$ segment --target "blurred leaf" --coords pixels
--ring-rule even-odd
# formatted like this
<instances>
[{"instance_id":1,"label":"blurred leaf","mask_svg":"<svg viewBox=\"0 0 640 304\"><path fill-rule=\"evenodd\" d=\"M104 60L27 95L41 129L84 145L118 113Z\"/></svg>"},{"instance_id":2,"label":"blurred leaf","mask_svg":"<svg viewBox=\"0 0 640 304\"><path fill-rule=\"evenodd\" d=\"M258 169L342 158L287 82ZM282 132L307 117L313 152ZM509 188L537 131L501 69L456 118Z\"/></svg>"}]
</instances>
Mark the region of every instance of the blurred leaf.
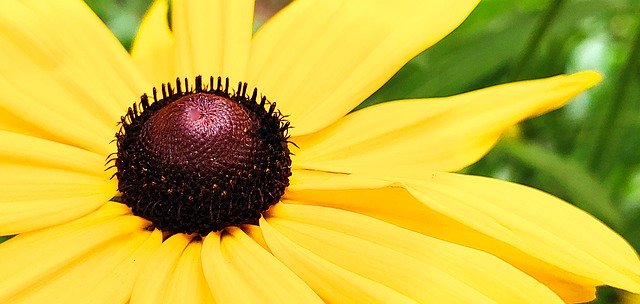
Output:
<instances>
[{"instance_id":1,"label":"blurred leaf","mask_svg":"<svg viewBox=\"0 0 640 304\"><path fill-rule=\"evenodd\" d=\"M151 3L151 0L138 0L134 1L118 0L104 1L106 0L84 0L109 28L125 47L125 48L130 49L132 43L138 28L140 20Z\"/></svg>"},{"instance_id":2,"label":"blurred leaf","mask_svg":"<svg viewBox=\"0 0 640 304\"><path fill-rule=\"evenodd\" d=\"M560 187L564 189L568 200L575 204L575 205L601 219L614 229L621 229L623 223L622 216L609 197L607 189L591 174L579 163L560 157L559 155L535 145L527 143L514 139L502 141L500 148L509 156L514 158L523 164L534 169L541 174L546 176Z\"/></svg>"},{"instance_id":3,"label":"blurred leaf","mask_svg":"<svg viewBox=\"0 0 640 304\"><path fill-rule=\"evenodd\" d=\"M446 96L481 87L483 83L493 79L507 68L508 64L521 52L523 43L534 26L535 14L528 14L521 12L514 1L499 0L501 1L483 1L467 20L455 31L446 38L412 60L391 79L385 86L364 102L361 106L365 106L393 99Z\"/></svg>"},{"instance_id":4,"label":"blurred leaf","mask_svg":"<svg viewBox=\"0 0 640 304\"><path fill-rule=\"evenodd\" d=\"M597 17L611 19L619 12L628 9L628 5L619 1L568 1L562 7L551 26L548 26L548 38L536 44L536 50L542 54L525 54L525 49L530 41L532 35L545 17L543 5L552 5L553 1L534 0L522 1L500 0L483 1L462 25L447 37L409 62L384 86L364 102L359 108L385 101L406 98L419 98L447 96L505 82L514 81L508 75L518 74L527 75L520 78L533 78L547 76L564 72L571 49L566 44L568 37L575 35L576 28L583 26L583 22ZM581 39L575 39L574 46L579 43ZM513 69L523 69L517 73ZM522 66L521 62L525 62L526 66ZM583 39L585 34L579 34Z\"/></svg>"}]
</instances>

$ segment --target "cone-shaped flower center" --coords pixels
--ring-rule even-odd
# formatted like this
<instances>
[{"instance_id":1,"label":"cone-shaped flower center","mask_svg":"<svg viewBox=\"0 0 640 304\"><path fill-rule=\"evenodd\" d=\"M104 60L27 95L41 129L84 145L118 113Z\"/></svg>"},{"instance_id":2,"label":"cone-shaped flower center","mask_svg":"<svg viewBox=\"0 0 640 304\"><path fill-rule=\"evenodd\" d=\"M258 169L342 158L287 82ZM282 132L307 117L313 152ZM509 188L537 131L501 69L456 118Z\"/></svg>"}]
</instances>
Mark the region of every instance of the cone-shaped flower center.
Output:
<instances>
[{"instance_id":1,"label":"cone-shaped flower center","mask_svg":"<svg viewBox=\"0 0 640 304\"><path fill-rule=\"evenodd\" d=\"M119 190L122 194L121 200L133 209L134 214L148 219L157 227L168 233L180 232L205 234L230 226L257 222L262 212L278 201L288 184L291 163L287 143L287 133L288 123L284 122L280 113L275 110L275 104L267 103L265 97L257 103L255 89L252 98L246 97L246 85L240 84L235 94L229 94L228 83L223 86L219 78L216 89L212 78L208 89L203 89L201 79L197 77L195 89L183 92L179 80L176 91L163 87L163 98L158 100L154 91L155 102L149 104L147 96L143 96L140 104L132 107L122 121L123 129L116 135L118 147L116 163Z\"/></svg>"}]
</instances>

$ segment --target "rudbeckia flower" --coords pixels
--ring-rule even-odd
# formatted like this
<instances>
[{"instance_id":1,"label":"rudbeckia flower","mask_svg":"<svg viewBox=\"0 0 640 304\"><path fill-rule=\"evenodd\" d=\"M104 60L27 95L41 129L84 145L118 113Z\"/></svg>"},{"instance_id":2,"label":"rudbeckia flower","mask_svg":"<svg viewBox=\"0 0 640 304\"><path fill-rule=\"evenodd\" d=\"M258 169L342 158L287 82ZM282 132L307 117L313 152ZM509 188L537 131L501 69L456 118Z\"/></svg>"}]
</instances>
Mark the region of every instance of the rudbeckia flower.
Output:
<instances>
[{"instance_id":1,"label":"rudbeckia flower","mask_svg":"<svg viewBox=\"0 0 640 304\"><path fill-rule=\"evenodd\" d=\"M144 18L130 55L82 1L6 0L0 11L0 202L0 235L17 235L0 245L0 303L531 303L583 302L594 298L596 286L608 285L640 293L640 265L636 253L621 237L588 214L552 196L530 188L489 178L454 173L480 159L511 125L559 107L600 80L598 73L586 72L507 84L445 98L392 101L349 113L408 61L455 29L475 7L477 1L393 0L297 0L252 34L253 0L173 0L169 26L167 1L156 0Z\"/></svg>"}]
</instances>

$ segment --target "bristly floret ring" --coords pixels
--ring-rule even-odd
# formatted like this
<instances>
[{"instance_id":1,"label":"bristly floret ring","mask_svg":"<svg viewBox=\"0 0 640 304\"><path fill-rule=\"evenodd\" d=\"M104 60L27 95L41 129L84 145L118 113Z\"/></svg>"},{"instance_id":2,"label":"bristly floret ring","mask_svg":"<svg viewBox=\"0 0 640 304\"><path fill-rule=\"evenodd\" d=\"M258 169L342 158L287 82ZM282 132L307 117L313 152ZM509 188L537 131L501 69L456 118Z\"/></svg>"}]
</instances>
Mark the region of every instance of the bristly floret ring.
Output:
<instances>
[{"instance_id":1,"label":"bristly floret ring","mask_svg":"<svg viewBox=\"0 0 640 304\"><path fill-rule=\"evenodd\" d=\"M134 104L121 119L121 128L116 135L117 151L111 159L117 169L119 200L132 208L133 213L152 222L154 226L168 233L198 233L202 235L231 226L246 224L255 224L263 212L280 199L289 183L288 179L291 174L291 164L288 137L289 124L281 113L263 96L258 102L258 92L254 88L252 96L247 96L247 83L239 83L236 92L229 92L229 79L217 78L217 82L211 77L208 85L203 85L202 78L197 76L194 87L189 88L188 80L184 79L184 90L181 81L177 78L175 90L170 83L162 86L162 98L158 100L158 91L153 88L153 103L145 93L139 102Z\"/></svg>"}]
</instances>

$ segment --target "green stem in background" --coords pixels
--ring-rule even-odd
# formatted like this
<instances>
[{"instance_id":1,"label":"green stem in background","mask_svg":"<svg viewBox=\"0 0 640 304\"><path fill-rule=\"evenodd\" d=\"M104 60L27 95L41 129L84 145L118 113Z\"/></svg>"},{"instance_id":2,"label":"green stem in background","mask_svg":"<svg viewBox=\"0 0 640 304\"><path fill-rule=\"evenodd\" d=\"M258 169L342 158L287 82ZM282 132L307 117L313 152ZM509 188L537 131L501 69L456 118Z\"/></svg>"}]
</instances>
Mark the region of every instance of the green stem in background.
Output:
<instances>
[{"instance_id":1,"label":"green stem in background","mask_svg":"<svg viewBox=\"0 0 640 304\"><path fill-rule=\"evenodd\" d=\"M615 165L624 165L624 163L620 163L620 152L623 148L625 141L630 139L625 138L626 123L628 122L626 114L638 112L638 101L631 98L627 98L631 82L635 72L640 65L640 30L640 26L636 26L635 37L632 45L625 61L625 64L618 78L609 103L610 106L604 117L605 118L597 133L592 144L596 146L595 152L591 159L595 171L601 176L610 176L611 172Z\"/></svg>"},{"instance_id":2,"label":"green stem in background","mask_svg":"<svg viewBox=\"0 0 640 304\"><path fill-rule=\"evenodd\" d=\"M560 11L562 6L567 1L563 0L556 0L549 4L545 11L541 20L538 26L532 34L524 50L522 55L508 76L507 80L512 81L520 80L526 74L527 64L530 59L535 53L543 38L550 28Z\"/></svg>"},{"instance_id":3,"label":"green stem in background","mask_svg":"<svg viewBox=\"0 0 640 304\"><path fill-rule=\"evenodd\" d=\"M565 191L567 200L571 201L576 206L592 214L600 219L616 230L620 231L623 226L623 218L620 212L615 206L608 195L607 189L585 168L581 164L564 158L553 152L533 144L516 139L505 139L496 147L502 152L507 154L511 158L527 166L548 177Z\"/></svg>"}]
</instances>

